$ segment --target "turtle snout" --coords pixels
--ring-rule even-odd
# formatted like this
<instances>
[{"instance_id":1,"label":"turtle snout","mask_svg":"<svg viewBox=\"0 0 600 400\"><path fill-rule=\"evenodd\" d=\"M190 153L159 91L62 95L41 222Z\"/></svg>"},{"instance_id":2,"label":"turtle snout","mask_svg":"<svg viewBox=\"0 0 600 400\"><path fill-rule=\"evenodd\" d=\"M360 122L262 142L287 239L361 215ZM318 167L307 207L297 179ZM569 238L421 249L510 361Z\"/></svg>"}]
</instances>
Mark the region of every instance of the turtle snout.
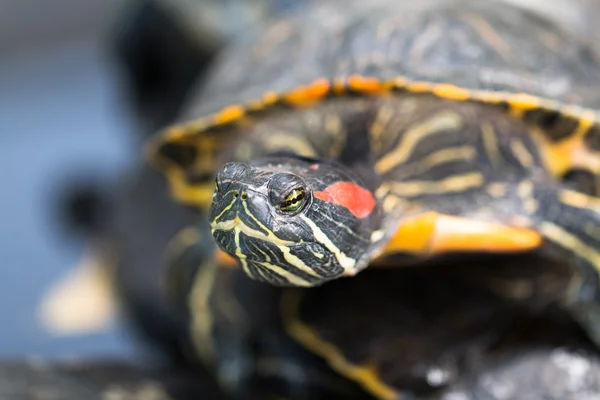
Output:
<instances>
[{"instance_id":1,"label":"turtle snout","mask_svg":"<svg viewBox=\"0 0 600 400\"><path fill-rule=\"evenodd\" d=\"M243 163L235 162L229 162L224 165L218 175L218 179L225 181L237 181L244 180L251 174L252 168L248 165Z\"/></svg>"}]
</instances>

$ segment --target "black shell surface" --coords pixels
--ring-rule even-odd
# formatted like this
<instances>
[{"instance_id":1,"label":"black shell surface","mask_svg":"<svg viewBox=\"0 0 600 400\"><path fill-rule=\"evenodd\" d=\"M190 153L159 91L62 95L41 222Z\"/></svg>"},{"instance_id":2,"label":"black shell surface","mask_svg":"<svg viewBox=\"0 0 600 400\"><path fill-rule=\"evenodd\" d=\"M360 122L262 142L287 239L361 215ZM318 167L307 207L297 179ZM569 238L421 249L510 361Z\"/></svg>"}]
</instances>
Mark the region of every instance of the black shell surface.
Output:
<instances>
[{"instance_id":1,"label":"black shell surface","mask_svg":"<svg viewBox=\"0 0 600 400\"><path fill-rule=\"evenodd\" d=\"M222 53L184 112L179 117L184 121L213 113L231 104L241 104L261 97L269 91L281 92L311 83L320 78L332 79L348 77L355 74L383 79L402 77L412 80L452 84L466 89L524 93L591 108L600 108L600 69L591 49L566 30L534 13L497 1L463 0L428 0L416 2L381 0L364 1L356 0L345 1L333 0L325 2L316 2L304 12L278 20L263 30L249 31Z\"/></svg>"}]
</instances>

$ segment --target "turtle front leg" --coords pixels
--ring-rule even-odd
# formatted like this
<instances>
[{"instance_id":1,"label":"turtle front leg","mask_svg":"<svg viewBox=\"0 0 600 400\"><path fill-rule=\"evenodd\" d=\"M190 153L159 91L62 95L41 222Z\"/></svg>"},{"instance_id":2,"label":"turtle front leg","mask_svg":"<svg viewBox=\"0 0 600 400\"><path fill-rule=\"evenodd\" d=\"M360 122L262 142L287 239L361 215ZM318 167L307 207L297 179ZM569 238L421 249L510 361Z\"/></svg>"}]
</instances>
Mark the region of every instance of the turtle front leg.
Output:
<instances>
[{"instance_id":1,"label":"turtle front leg","mask_svg":"<svg viewBox=\"0 0 600 400\"><path fill-rule=\"evenodd\" d=\"M534 183L528 180L517 182L491 183L468 196L463 193L442 198L432 196L423 197L407 208L421 210L400 218L396 232L388 242L382 254L405 253L423 257L456 252L510 253L530 251L542 247L550 257L564 257L565 261L573 263L575 272L564 302L565 306L580 323L594 342L600 345L600 199L567 189L552 183Z\"/></svg>"},{"instance_id":2,"label":"turtle front leg","mask_svg":"<svg viewBox=\"0 0 600 400\"><path fill-rule=\"evenodd\" d=\"M539 233L529 228L513 227L495 221L481 220L455 216L432 211L428 211L402 219L395 234L389 241L384 249L384 253L407 253L425 256L453 252L518 252L531 250L540 246L542 239Z\"/></svg>"}]
</instances>

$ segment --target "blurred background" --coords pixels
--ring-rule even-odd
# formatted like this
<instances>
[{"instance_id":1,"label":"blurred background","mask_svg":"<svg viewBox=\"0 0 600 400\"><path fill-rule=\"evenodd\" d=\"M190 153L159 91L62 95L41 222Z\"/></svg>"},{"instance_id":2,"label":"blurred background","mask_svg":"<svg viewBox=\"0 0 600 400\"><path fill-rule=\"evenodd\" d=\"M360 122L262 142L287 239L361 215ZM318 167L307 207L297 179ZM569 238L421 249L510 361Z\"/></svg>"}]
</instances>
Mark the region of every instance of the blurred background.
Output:
<instances>
[{"instance_id":1,"label":"blurred background","mask_svg":"<svg viewBox=\"0 0 600 400\"><path fill-rule=\"evenodd\" d=\"M46 357L131 356L135 348L130 336L115 323L78 335L56 336L45 329L40 320L40 304L56 285L70 275L85 258L87 246L86 234L102 225L102 210L110 205L110 187L141 161L141 144L144 138L172 119L188 91L217 52L233 35L272 16L311 0L134 0L115 2L103 0L21 0L0 3L0 181L2 185L0 200L0 357L42 356ZM575 33L586 37L598 35L598 13L600 0L505 0L540 10L551 17L564 19ZM102 306L90 301L91 292L71 296L69 301L92 314L103 312Z\"/></svg>"},{"instance_id":2,"label":"blurred background","mask_svg":"<svg viewBox=\"0 0 600 400\"><path fill-rule=\"evenodd\" d=\"M102 0L54 0L50 1L23 0L3 2L0 7L0 178L3 182L0 200L0 215L3 222L0 244L0 323L0 354L4 356L40 355L49 356L102 353L127 353L130 345L116 329L88 336L58 339L44 332L35 315L42 296L54 282L64 276L79 262L84 247L80 236L71 236L63 227L60 215L62 197L75 181L86 181L93 186L115 179L132 162L134 129L132 114L124 110L117 79L118 74L108 39L115 22L116 8L111 2Z\"/></svg>"}]
</instances>

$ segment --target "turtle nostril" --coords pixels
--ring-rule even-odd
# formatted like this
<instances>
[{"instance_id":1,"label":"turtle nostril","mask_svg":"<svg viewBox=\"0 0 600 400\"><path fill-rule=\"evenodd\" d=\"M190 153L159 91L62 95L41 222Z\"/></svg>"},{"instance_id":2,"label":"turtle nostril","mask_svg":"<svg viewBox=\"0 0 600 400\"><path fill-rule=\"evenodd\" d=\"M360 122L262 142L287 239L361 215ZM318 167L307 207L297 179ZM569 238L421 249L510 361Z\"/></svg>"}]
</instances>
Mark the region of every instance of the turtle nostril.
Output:
<instances>
[{"instance_id":1,"label":"turtle nostril","mask_svg":"<svg viewBox=\"0 0 600 400\"><path fill-rule=\"evenodd\" d=\"M232 193L235 195L233 196L237 198L239 194L240 193L236 190Z\"/></svg>"},{"instance_id":2,"label":"turtle nostril","mask_svg":"<svg viewBox=\"0 0 600 400\"><path fill-rule=\"evenodd\" d=\"M242 193L241 197L243 200L247 199L248 196L246 192L245 192L243 193Z\"/></svg>"}]
</instances>

